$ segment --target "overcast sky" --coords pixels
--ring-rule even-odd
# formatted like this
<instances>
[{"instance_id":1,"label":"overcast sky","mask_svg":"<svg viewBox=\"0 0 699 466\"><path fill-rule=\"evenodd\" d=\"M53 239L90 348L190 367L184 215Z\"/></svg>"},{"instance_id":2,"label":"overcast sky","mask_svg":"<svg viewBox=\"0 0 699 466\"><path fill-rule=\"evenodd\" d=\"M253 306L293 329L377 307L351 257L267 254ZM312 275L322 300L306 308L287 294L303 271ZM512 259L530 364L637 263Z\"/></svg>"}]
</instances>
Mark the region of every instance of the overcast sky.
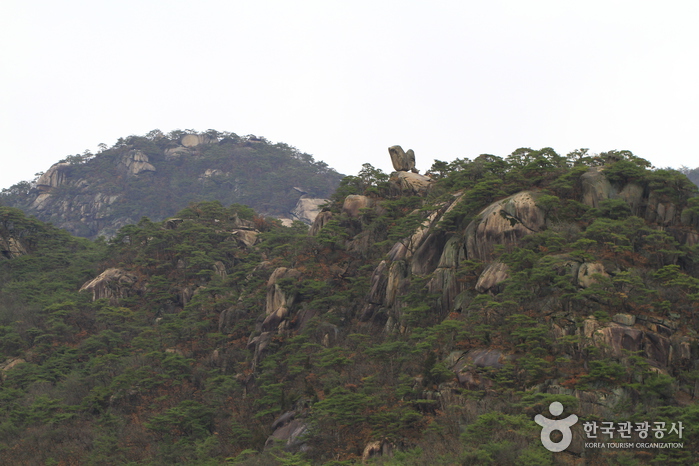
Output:
<instances>
[{"instance_id":1,"label":"overcast sky","mask_svg":"<svg viewBox=\"0 0 699 466\"><path fill-rule=\"evenodd\" d=\"M391 168L387 147L396 144L415 150L418 168L425 171L435 159L473 158L484 152L505 157L518 147L552 147L562 155L583 146L594 152L625 148L661 167L699 166L699 1L519 1L362 1L120 0L38 0L1 0L0 40L0 188L28 179L65 156L97 149L98 143L114 144L118 138L159 129L166 132L176 129L232 131L240 135L253 134L297 147L345 174L356 174L366 161L388 172Z\"/></svg>"}]
</instances>

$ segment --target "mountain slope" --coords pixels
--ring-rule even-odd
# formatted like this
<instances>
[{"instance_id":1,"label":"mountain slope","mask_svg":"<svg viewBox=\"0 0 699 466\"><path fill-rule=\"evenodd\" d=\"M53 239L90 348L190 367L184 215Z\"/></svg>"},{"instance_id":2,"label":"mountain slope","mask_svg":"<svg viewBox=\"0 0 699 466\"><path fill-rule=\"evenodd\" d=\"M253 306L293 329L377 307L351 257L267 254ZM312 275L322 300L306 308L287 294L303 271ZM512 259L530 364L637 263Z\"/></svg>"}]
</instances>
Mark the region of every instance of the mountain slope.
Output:
<instances>
[{"instance_id":1,"label":"mountain slope","mask_svg":"<svg viewBox=\"0 0 699 466\"><path fill-rule=\"evenodd\" d=\"M699 297L699 206L696 188L680 172L648 169L648 163L628 152L609 152L593 158L580 151L563 157L548 148L537 151L521 148L505 159L488 155L448 163L436 161L427 177L401 170L388 176L366 164L358 176L346 177L309 232L299 223L288 229L263 220L242 206L210 202L192 205L165 222L142 221L121 229L108 244L93 242L91 266L54 287L55 301L37 304L20 319L4 319L3 408L3 455L10 462L198 464L357 464L433 464L690 463L698 461L699 436L693 427L699 414L696 363L699 359L696 308ZM682 449L596 449L585 447L584 422L683 423ZM572 445L564 452L552 453L541 446L535 414L546 415L553 400L578 417ZM0 274L13 267L12 276L28 276L23 259L39 250L27 248L0 261ZM29 301L33 290L16 280L14 296ZM75 270L74 261L87 256L75 253L53 268ZM21 238L23 229L5 229L2 238ZM666 432L665 441L678 442L677 433Z\"/></svg>"},{"instance_id":2,"label":"mountain slope","mask_svg":"<svg viewBox=\"0 0 699 466\"><path fill-rule=\"evenodd\" d=\"M71 156L51 167L33 183L20 183L4 191L0 197L0 203L15 207L77 235L90 238L101 236L112 237L121 226L137 222L142 217L159 220L172 215L192 202L218 200L226 204L237 203L251 206L261 214L311 222L317 206L335 190L341 176L322 162L315 162L311 156L284 144L272 144L262 138L210 131L199 135L177 131L166 135L156 130L143 137L131 136L94 156L90 154Z\"/></svg>"}]
</instances>

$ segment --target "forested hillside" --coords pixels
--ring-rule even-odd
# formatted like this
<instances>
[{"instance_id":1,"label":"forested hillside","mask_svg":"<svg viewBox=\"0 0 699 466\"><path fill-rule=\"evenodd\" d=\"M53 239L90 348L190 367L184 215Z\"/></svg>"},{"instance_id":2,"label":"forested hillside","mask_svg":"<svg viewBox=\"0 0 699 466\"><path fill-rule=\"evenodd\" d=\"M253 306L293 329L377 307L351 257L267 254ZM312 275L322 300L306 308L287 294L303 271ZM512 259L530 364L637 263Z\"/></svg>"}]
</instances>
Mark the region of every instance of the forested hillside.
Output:
<instances>
[{"instance_id":1,"label":"forested hillside","mask_svg":"<svg viewBox=\"0 0 699 466\"><path fill-rule=\"evenodd\" d=\"M101 152L95 155L88 152L67 157L53 166L32 182L22 182L0 192L0 204L18 208L31 215L65 229L75 235L94 239L99 236L112 237L120 227L138 222L144 216L156 221L171 216L192 202L217 200L225 204L239 203L250 206L262 214L311 223L317 208L338 186L341 176L326 164L283 143L273 144L265 139L250 135L241 137L233 133L223 133L213 130L202 133L176 130L167 134L155 129L146 135L119 139L113 147L101 146Z\"/></svg>"},{"instance_id":2,"label":"forested hillside","mask_svg":"<svg viewBox=\"0 0 699 466\"><path fill-rule=\"evenodd\" d=\"M562 156L549 149L518 149L506 158L486 155L449 162L435 161L426 177L415 172L413 155L395 146L390 149L396 172L389 176L367 164L357 176L346 176L310 229L298 221L289 228L240 204L209 202L193 204L160 223L146 219L123 228L109 241L74 238L8 207L0 207L0 359L2 363L0 453L7 464L210 464L281 465L324 464L442 465L461 464L690 464L699 461L699 371L697 304L699 297L699 201L696 186L677 170L652 170L648 162L622 150L592 156L583 150ZM665 442L682 442L682 448L587 448L583 423L666 422ZM552 400L579 417L569 449L555 454L543 448L534 415L549 415ZM669 427L679 422L685 426L680 438Z\"/></svg>"}]
</instances>

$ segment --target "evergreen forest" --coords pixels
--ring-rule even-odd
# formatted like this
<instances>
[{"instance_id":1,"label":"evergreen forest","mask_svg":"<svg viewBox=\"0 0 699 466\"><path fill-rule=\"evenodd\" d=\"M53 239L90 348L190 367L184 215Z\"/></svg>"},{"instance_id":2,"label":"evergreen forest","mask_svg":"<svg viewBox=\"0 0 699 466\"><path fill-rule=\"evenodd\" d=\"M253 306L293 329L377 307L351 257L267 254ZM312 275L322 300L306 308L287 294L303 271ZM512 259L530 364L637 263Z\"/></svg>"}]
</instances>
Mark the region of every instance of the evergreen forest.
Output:
<instances>
[{"instance_id":1,"label":"evergreen forest","mask_svg":"<svg viewBox=\"0 0 699 466\"><path fill-rule=\"evenodd\" d=\"M411 184L407 172L386 174L370 165L332 185L333 170L307 159L295 168L332 174L303 178L303 189L330 199L311 227L299 221L287 227L271 215L290 209L280 177L297 175L267 170L278 151L306 159L294 149L217 134L216 143L186 149L195 155L158 164L165 148L184 136L159 134L125 141L88 160L69 160L69 180L85 179L82 170L109 173L115 158L140 150L158 170L124 179L145 207L114 203L138 217L106 238L91 230L79 237L55 226L58 217L36 218L18 209L33 186L13 186L0 205L0 463L20 465L355 465L599 465L694 464L699 462L699 194L687 170L658 169L626 150L591 155L585 148L563 156L550 149L518 149L505 158L486 154L470 159L433 162L424 187ZM211 200L205 184L193 185L174 175L178 168L203 172L215 158L220 171L234 173L234 163L250 177L281 188L262 199L246 193ZM555 400L578 419L570 446L560 453L544 449L535 416L552 417L549 407ZM617 431L591 439L588 425L651 425L647 438L633 428L628 441ZM677 442L674 448L590 448L587 442ZM95 185L59 184L56 189L91 192ZM179 211L170 213L163 199L174 198ZM168 186L158 174L173 169Z\"/></svg>"},{"instance_id":2,"label":"evergreen forest","mask_svg":"<svg viewBox=\"0 0 699 466\"><path fill-rule=\"evenodd\" d=\"M301 196L326 200L334 191L343 177L325 163L284 143L272 143L263 137L210 130L203 132L176 130L166 134L156 129L143 136L120 138L111 148L102 143L98 154L86 151L82 154L69 155L31 181L20 182L0 192L0 204L18 208L43 221L50 222L74 235L94 239L101 235L111 239L122 226L136 223L144 216L156 222L173 215L191 203L217 200L226 205L238 203L252 207L262 215L294 219L292 212Z\"/></svg>"}]
</instances>

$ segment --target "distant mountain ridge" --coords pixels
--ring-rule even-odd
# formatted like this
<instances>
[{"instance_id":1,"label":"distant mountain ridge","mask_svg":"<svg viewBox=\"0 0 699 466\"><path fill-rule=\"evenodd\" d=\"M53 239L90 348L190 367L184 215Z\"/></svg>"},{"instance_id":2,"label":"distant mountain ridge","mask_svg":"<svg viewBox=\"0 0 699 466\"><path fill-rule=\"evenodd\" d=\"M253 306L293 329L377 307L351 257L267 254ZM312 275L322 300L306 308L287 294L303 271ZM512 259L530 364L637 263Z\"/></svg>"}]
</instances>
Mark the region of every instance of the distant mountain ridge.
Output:
<instances>
[{"instance_id":1,"label":"distant mountain ridge","mask_svg":"<svg viewBox=\"0 0 699 466\"><path fill-rule=\"evenodd\" d=\"M100 153L69 156L51 167L32 182L22 182L2 191L0 203L17 208L66 230L75 235L94 239L99 236L111 237L124 225L134 223L144 216L158 221L174 214L192 202L217 200L225 204L244 204L263 215L278 217L289 223L295 219L311 224L321 204L338 186L342 176L323 162L284 143L273 144L264 138L211 130L201 133L177 130L166 134L157 129L144 136L132 136L120 139L110 148L102 144Z\"/></svg>"}]
</instances>

